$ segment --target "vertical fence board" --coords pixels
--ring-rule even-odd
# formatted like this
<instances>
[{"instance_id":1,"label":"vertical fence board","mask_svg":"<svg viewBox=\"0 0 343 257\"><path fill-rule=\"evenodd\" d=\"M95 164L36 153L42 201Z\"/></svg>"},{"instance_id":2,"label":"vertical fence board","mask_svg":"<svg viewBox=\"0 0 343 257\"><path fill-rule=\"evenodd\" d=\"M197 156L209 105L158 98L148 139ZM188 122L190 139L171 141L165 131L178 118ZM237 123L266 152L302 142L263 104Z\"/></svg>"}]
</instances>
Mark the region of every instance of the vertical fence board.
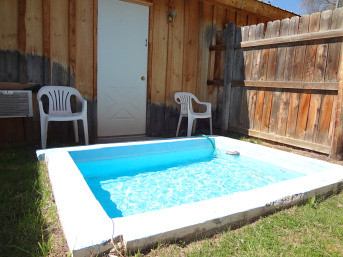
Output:
<instances>
[{"instance_id":1,"label":"vertical fence board","mask_svg":"<svg viewBox=\"0 0 343 257\"><path fill-rule=\"evenodd\" d=\"M300 111L304 111L302 106L300 107L300 92L291 93L290 100L289 112L289 116L287 124L287 128L286 135L289 137L295 137L298 126L298 122L299 118L303 113ZM292 72L290 76L291 76L292 81L301 81L302 79L303 67L303 63L306 50L306 45L301 45L296 47ZM308 33L308 28L310 15L305 15L300 18L299 23L298 34ZM306 102L302 101L303 105ZM306 123L304 129L305 131Z\"/></svg>"},{"instance_id":2,"label":"vertical fence board","mask_svg":"<svg viewBox=\"0 0 343 257\"><path fill-rule=\"evenodd\" d=\"M264 61L263 60L264 55L261 54L265 51L260 48L253 50L252 63L252 70L251 79L254 80L260 80L261 78L261 74L264 69L263 68ZM247 93L248 115L249 123L247 128L253 128L254 126L255 112L256 104L257 92L259 91L253 88L249 88ZM264 30L264 23L261 23L257 25L254 38L257 39L261 39L263 38Z\"/></svg>"},{"instance_id":3,"label":"vertical fence board","mask_svg":"<svg viewBox=\"0 0 343 257\"><path fill-rule=\"evenodd\" d=\"M239 118L241 102L241 96L242 88L238 87L232 87L230 103L229 125L234 127L238 127L239 123ZM235 65L233 67L233 80L243 80L245 75L244 56L242 49L235 51L234 60ZM246 26L241 28L237 28L235 38L235 43L243 42L248 40L249 32L249 28L250 27Z\"/></svg>"},{"instance_id":4,"label":"vertical fence board","mask_svg":"<svg viewBox=\"0 0 343 257\"><path fill-rule=\"evenodd\" d=\"M296 125L296 121L298 113L298 107L299 93L296 91L289 91L290 96L289 97L289 103L287 123L285 132L283 134L288 137L294 137L295 129ZM294 76L293 73L293 66L295 58L295 54L297 49L295 46L291 46L287 47L287 53L285 65L284 79L287 81L292 81ZM294 35L298 34L298 30L300 18L296 16L297 17L292 17L290 23L290 29L289 33L290 35Z\"/></svg>"},{"instance_id":5,"label":"vertical fence board","mask_svg":"<svg viewBox=\"0 0 343 257\"><path fill-rule=\"evenodd\" d=\"M307 117L306 131L305 132L304 139L307 141L313 141L314 133L315 135L314 127L317 115L319 111L321 100L321 96L320 92L316 91L308 91L307 97L310 98ZM314 73L316 57L317 48L317 44L311 44L307 46L305 60L304 68L303 81L310 81L310 82L314 80ZM320 13L315 13L310 16L309 32L318 32L320 28L320 17L321 17Z\"/></svg>"},{"instance_id":6,"label":"vertical fence board","mask_svg":"<svg viewBox=\"0 0 343 257\"><path fill-rule=\"evenodd\" d=\"M223 97L222 101L223 103L223 110L221 114L221 132L222 134L226 134L228 128L229 122L230 109L231 91L232 87L231 86L233 71L234 57L234 53L235 31L235 25L234 23L230 23L226 31L227 44L226 57L227 62L226 62L224 78Z\"/></svg>"},{"instance_id":7,"label":"vertical fence board","mask_svg":"<svg viewBox=\"0 0 343 257\"><path fill-rule=\"evenodd\" d=\"M279 92L275 91L273 99L272 114L273 118L276 111L276 121L270 125L270 132L275 132L279 135L284 136L286 131L288 115L289 100L290 94L287 90L280 90ZM278 59L276 73L276 81L285 81L285 72L286 64L287 50L288 50L286 46L282 46L278 51L279 58ZM288 36L290 32L291 20L287 18L281 21L280 36ZM273 101L279 97L279 106L277 106L276 102ZM277 95L280 94L280 96Z\"/></svg>"},{"instance_id":8,"label":"vertical fence board","mask_svg":"<svg viewBox=\"0 0 343 257\"><path fill-rule=\"evenodd\" d=\"M255 64L254 65L252 78L256 80L265 81L266 79L266 75L268 59L269 50L262 48L261 50L257 50L254 55L254 59L259 62ZM255 105L254 103L255 108L251 111L251 115L248 116L254 118L250 121L250 125L256 130L261 130L262 116L264 97L264 90L261 88L256 88L256 96ZM262 27L258 27L261 28L257 31L256 36L255 35L256 40L265 38L264 37L264 26ZM252 125L252 121L253 119L253 123Z\"/></svg>"},{"instance_id":9,"label":"vertical fence board","mask_svg":"<svg viewBox=\"0 0 343 257\"><path fill-rule=\"evenodd\" d=\"M337 95L337 100L331 98L332 103L334 112L330 113L336 115L328 122L336 124L330 124L329 128L333 127L335 131L334 132L332 141L328 142L332 146L331 155L332 157L341 159L343 156L343 145L342 143L343 131L342 127L343 113L342 107L343 103L343 56L343 45L342 40L340 42L336 42L329 44L328 61L326 71L328 76L325 76L325 81L333 81L336 79L339 83ZM343 8L338 8L333 12L332 16L332 20L331 29L339 29L343 28ZM337 65L335 62L333 57L331 57L336 50L336 58L338 58ZM319 127L326 127L324 120ZM324 131L328 136L329 132ZM337 70L334 69L337 67ZM332 73L338 74L336 75Z\"/></svg>"},{"instance_id":10,"label":"vertical fence board","mask_svg":"<svg viewBox=\"0 0 343 257\"><path fill-rule=\"evenodd\" d=\"M266 132L270 131L269 130L269 126L271 115L272 106L273 92L269 90L265 90L264 101L262 110L262 114L261 131ZM274 81L276 76L277 58L277 53L278 49L276 47L272 47L269 51L268 57L267 70L267 81ZM281 21L277 20L269 24L268 22L265 38L279 37L280 27L280 22ZM272 116L273 120L272 122L276 122L276 117ZM279 104L278 102L275 104ZM275 114L276 116L276 112L274 112ZM276 100L279 101L279 99Z\"/></svg>"},{"instance_id":11,"label":"vertical fence board","mask_svg":"<svg viewBox=\"0 0 343 257\"><path fill-rule=\"evenodd\" d=\"M239 118L239 126L243 128L247 128L250 126L249 117L249 105L253 99L250 95L252 92L246 88L242 88L241 105L240 113ZM251 80L253 68L254 58L254 50L252 49L247 50L249 51L244 51L245 73L245 80ZM257 30L261 28L261 26L260 26L253 25L249 27L248 40L251 41L255 40L256 36Z\"/></svg>"},{"instance_id":12,"label":"vertical fence board","mask_svg":"<svg viewBox=\"0 0 343 257\"><path fill-rule=\"evenodd\" d=\"M211 110L214 123L215 126L217 118L216 116L217 104L217 99L218 101L217 95L218 87L214 85L209 85L208 88L208 100L211 104ZM218 8L215 4L213 7L213 13L212 30L211 41L211 45L216 45L216 39L217 23L216 16L217 18ZM214 78L215 64L215 55L216 55L215 51L211 51L210 54L209 59L208 80L213 80Z\"/></svg>"},{"instance_id":13,"label":"vertical fence board","mask_svg":"<svg viewBox=\"0 0 343 257\"><path fill-rule=\"evenodd\" d=\"M313 77L314 81L324 81L325 77L325 70L327 58L328 50L328 45L327 43L325 44L318 44L317 48L316 59ZM331 28L332 14L332 10L328 10L321 13L320 30L321 31L326 31L330 29ZM322 105L322 103L324 98L328 97L327 94L321 94L320 99L317 100L320 101L320 106L318 110L317 109L316 119L314 123L314 134L312 140L317 143L318 131L319 121L321 120L323 103ZM332 128L333 129L331 125L331 129L329 130L329 134Z\"/></svg>"},{"instance_id":14,"label":"vertical fence board","mask_svg":"<svg viewBox=\"0 0 343 257\"><path fill-rule=\"evenodd\" d=\"M217 27L216 36L216 44L218 45L225 44L226 42L226 36L224 32L225 27L224 25L226 22L226 8L222 7L218 7L216 15L216 29ZM224 78L224 73L225 61L226 51L217 51L215 54L215 66L214 79L217 80L223 80ZM221 116L222 104L223 92L223 88L222 86L218 86L216 87L217 95L217 100L216 98L217 106L216 104L215 123L218 128Z\"/></svg>"}]
</instances>

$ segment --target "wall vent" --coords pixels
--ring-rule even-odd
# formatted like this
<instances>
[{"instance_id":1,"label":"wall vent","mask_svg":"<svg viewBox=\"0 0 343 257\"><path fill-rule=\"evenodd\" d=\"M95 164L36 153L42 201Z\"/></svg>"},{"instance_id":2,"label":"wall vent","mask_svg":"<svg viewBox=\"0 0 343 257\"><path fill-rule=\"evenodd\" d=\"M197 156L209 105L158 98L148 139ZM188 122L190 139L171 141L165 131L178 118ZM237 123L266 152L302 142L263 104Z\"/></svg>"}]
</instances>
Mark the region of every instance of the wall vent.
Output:
<instances>
[{"instance_id":1,"label":"wall vent","mask_svg":"<svg viewBox=\"0 0 343 257\"><path fill-rule=\"evenodd\" d=\"M29 90L0 90L0 118L23 117L32 117L32 92Z\"/></svg>"}]
</instances>

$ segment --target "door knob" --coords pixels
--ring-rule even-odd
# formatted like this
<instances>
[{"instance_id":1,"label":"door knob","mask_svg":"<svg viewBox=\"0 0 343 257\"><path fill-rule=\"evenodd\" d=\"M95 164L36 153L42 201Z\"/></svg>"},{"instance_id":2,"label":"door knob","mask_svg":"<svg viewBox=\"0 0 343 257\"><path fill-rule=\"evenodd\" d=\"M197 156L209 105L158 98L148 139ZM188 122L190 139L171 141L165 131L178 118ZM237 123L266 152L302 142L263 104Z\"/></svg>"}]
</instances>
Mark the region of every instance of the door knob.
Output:
<instances>
[{"instance_id":1,"label":"door knob","mask_svg":"<svg viewBox=\"0 0 343 257\"><path fill-rule=\"evenodd\" d=\"M143 82L145 80L145 76L142 76L141 79Z\"/></svg>"}]
</instances>

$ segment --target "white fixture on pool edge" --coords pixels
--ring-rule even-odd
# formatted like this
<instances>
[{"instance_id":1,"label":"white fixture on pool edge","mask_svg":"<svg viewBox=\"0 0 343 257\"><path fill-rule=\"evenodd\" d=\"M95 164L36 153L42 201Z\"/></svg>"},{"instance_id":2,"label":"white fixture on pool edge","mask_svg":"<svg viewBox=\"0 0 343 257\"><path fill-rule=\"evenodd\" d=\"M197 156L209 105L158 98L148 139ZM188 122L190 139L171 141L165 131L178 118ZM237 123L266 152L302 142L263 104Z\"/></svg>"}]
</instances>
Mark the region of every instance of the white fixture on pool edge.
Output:
<instances>
[{"instance_id":1,"label":"white fixture on pool edge","mask_svg":"<svg viewBox=\"0 0 343 257\"><path fill-rule=\"evenodd\" d=\"M242 155L270 161L272 163L278 163L288 168L304 170L307 176L285 181L265 187L208 200L125 217L110 219L92 193L68 152L92 149L102 149L114 147L135 147L145 145L161 144L162 149L168 148L171 142L190 143L194 140L208 140L203 138L186 138L166 140L96 145L44 150L37 151L37 156L46 160L54 194L60 218L69 247L75 256L86 256L110 249L112 245L110 241L112 237L123 235L129 249L136 249L160 242L179 239L201 233L206 234L225 227L243 223L280 208L290 206L302 202L316 194L324 194L341 187L343 179L343 170L342 166L324 162L246 142L222 137L210 137L215 141L216 147L225 150L238 150ZM313 174L310 169L311 166L323 166L323 172ZM292 163L288 162L292 158Z\"/></svg>"}]
</instances>

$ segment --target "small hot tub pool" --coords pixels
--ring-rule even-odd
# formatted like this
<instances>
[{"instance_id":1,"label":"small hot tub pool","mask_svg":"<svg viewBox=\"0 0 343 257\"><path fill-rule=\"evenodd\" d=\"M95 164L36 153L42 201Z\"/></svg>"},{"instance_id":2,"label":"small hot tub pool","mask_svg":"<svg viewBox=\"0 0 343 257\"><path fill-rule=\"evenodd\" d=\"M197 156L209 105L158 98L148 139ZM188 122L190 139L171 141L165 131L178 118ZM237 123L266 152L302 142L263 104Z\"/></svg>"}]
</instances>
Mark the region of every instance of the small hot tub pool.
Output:
<instances>
[{"instance_id":1,"label":"small hot tub pool","mask_svg":"<svg viewBox=\"0 0 343 257\"><path fill-rule=\"evenodd\" d=\"M128 248L139 248L166 240L175 240L201 234L205 235L228 226L236 226L281 207L287 207L305 201L316 194L322 194L339 189L343 180L343 170L341 166L284 152L258 145L222 137L200 137L127 143L123 143L43 150L37 151L37 156L44 157L48 164L49 173L60 218L70 250L74 252L74 256L82 256L103 251L111 248L110 239L122 234Z\"/></svg>"}]
</instances>

